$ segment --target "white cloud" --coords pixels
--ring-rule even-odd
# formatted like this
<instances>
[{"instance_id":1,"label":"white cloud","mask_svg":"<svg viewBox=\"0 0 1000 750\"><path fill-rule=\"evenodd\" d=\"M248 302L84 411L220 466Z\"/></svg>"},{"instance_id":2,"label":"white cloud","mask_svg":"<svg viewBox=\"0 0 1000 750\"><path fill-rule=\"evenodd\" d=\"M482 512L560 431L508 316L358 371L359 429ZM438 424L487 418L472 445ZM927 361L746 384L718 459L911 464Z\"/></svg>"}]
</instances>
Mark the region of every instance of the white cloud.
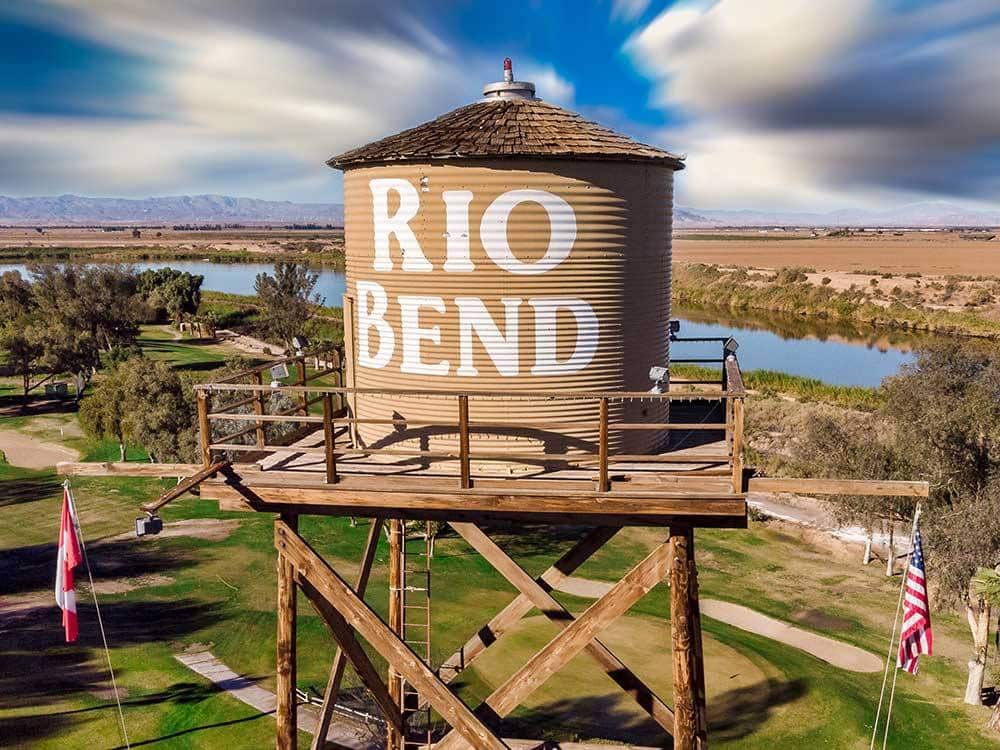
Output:
<instances>
[{"instance_id":1,"label":"white cloud","mask_svg":"<svg viewBox=\"0 0 1000 750\"><path fill-rule=\"evenodd\" d=\"M334 154L421 122L477 99L497 61L459 53L407 14L407 6L345 1L335 4L302 2L292 10L253 0L218 0L208 5L192 0L50 0L33 11L40 21L147 58L156 72L148 92L130 104L145 120L61 121L43 117L0 124L0 158L5 160L29 134L39 167L29 175L16 168L0 175L0 192L24 192L29 184L48 191L143 193L154 190L193 191L195 183L220 192L240 182L232 173L241 166L253 171L254 180L243 180L241 194L272 194L290 187L290 199L335 200L340 196L309 192L330 189L332 171L323 162ZM537 82L540 97L571 105L575 88L550 65L527 61L519 71Z\"/></svg>"},{"instance_id":2,"label":"white cloud","mask_svg":"<svg viewBox=\"0 0 1000 750\"><path fill-rule=\"evenodd\" d=\"M952 0L943 8L893 9L873 0L842 0L834 4L803 0L720 0L674 5L637 32L624 46L634 63L654 83L653 103L684 123L661 134L661 144L689 155L689 169L678 182L687 202L709 206L774 206L834 208L876 199L891 202L928 196L997 201L1000 165L1000 68L993 63L1000 40L1000 20L995 5L975 0Z\"/></svg>"},{"instance_id":3,"label":"white cloud","mask_svg":"<svg viewBox=\"0 0 1000 750\"><path fill-rule=\"evenodd\" d=\"M639 17L646 11L650 4L651 0L613 0L612 7L612 18L627 21L633 21Z\"/></svg>"}]
</instances>

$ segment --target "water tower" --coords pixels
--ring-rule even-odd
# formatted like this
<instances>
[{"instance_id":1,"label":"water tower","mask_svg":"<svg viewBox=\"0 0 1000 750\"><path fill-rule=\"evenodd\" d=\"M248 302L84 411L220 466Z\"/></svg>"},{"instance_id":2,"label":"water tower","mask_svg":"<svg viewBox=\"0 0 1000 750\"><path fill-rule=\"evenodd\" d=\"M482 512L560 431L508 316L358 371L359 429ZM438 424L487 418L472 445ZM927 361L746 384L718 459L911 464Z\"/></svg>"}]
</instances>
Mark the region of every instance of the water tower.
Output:
<instances>
[{"instance_id":1,"label":"water tower","mask_svg":"<svg viewBox=\"0 0 1000 750\"><path fill-rule=\"evenodd\" d=\"M505 391L638 391L651 389L650 368L668 364L673 173L684 165L678 156L638 142L536 97L534 83L514 81L508 58L503 81L485 86L481 99L421 125L333 157L327 164L344 171L346 264L345 322L351 386L362 389ZM596 438L592 404L538 400L478 402L470 419L494 426L473 431L472 440L502 451L542 442L548 450L592 447ZM430 398L358 396L353 405L361 420L357 435L364 444L381 447L421 441L425 449L454 447L455 434L419 427L452 416L452 406ZM661 448L662 436L648 432L612 432L611 449L640 453ZM611 404L612 420L664 419L667 401L656 404ZM530 415L533 422L551 424L557 429L518 429L517 421Z\"/></svg>"}]
</instances>

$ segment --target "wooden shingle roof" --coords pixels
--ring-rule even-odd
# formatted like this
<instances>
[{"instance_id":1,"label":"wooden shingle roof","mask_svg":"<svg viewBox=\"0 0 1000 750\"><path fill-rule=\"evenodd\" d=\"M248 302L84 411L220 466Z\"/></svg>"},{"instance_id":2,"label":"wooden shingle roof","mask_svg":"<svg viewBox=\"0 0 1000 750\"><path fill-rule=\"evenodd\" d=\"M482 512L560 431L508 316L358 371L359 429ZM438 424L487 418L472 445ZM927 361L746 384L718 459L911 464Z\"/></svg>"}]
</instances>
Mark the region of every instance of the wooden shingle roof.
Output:
<instances>
[{"instance_id":1,"label":"wooden shingle roof","mask_svg":"<svg viewBox=\"0 0 1000 750\"><path fill-rule=\"evenodd\" d=\"M480 101L449 112L434 120L333 157L326 162L331 167L344 169L382 163L444 159L474 159L506 157L589 159L624 161L659 162L676 170L684 168L683 158L663 150L643 144L553 104L535 99L513 98L493 98Z\"/></svg>"}]
</instances>

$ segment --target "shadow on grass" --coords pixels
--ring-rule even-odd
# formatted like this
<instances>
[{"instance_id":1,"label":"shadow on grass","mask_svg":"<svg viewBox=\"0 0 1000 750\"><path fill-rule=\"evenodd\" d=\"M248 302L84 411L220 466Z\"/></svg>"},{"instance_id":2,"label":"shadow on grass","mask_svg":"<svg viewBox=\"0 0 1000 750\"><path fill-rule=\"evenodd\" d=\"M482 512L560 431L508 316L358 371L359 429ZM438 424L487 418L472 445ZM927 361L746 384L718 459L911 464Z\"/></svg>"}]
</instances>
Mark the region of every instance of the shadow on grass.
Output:
<instances>
[{"instance_id":1,"label":"shadow on grass","mask_svg":"<svg viewBox=\"0 0 1000 750\"><path fill-rule=\"evenodd\" d=\"M0 507L11 506L43 499L50 497L58 493L61 487L61 481L54 475L45 475L34 477L30 476L7 480L0 480Z\"/></svg>"},{"instance_id":2,"label":"shadow on grass","mask_svg":"<svg viewBox=\"0 0 1000 750\"><path fill-rule=\"evenodd\" d=\"M0 738L14 746L27 746L44 738L56 735L70 726L77 726L82 722L100 721L105 722L118 722L115 703L110 700L100 705L35 715L0 719ZM123 700L122 705L128 726L129 710L164 703L186 705L195 704L217 695L219 691L214 685L202 683L180 682L156 693ZM205 730L229 726L269 716L269 713L258 712L241 718L192 727L156 737L144 739L131 738L130 747L150 745ZM120 744L115 750L126 747Z\"/></svg>"},{"instance_id":3,"label":"shadow on grass","mask_svg":"<svg viewBox=\"0 0 1000 750\"><path fill-rule=\"evenodd\" d=\"M0 417L9 416L35 416L39 415L72 413L77 411L78 405L73 398L59 398L31 393L26 402L21 392L0 395Z\"/></svg>"},{"instance_id":4,"label":"shadow on grass","mask_svg":"<svg viewBox=\"0 0 1000 750\"><path fill-rule=\"evenodd\" d=\"M96 613L92 604L82 598L78 604L80 631L78 640L72 644L65 644L59 610L53 605L43 604L4 615L2 631L3 652L0 656L0 710L44 706L88 693L103 702L99 705L26 717L0 719L0 734L4 744L29 746L41 739L58 734L71 724L75 726L95 712L115 710L102 650L102 643ZM178 601L107 602L102 605L101 612L109 644L114 648L179 639L216 623L220 615L216 605L186 599ZM162 702L193 703L203 700L216 691L212 686L184 682L157 693L124 699L123 707L157 704ZM119 665L119 679L129 671Z\"/></svg>"},{"instance_id":5,"label":"shadow on grass","mask_svg":"<svg viewBox=\"0 0 1000 750\"><path fill-rule=\"evenodd\" d=\"M126 538L87 546L88 557L95 581L119 577L133 577L182 569L195 563L184 551L168 551L156 544L142 544L131 538ZM52 585L58 548L55 543L0 550L0 592L7 594L16 594L47 589ZM85 580L86 571L81 567L77 573L77 581Z\"/></svg>"},{"instance_id":6,"label":"shadow on grass","mask_svg":"<svg viewBox=\"0 0 1000 750\"><path fill-rule=\"evenodd\" d=\"M503 735L531 739L553 740L602 739L661 747L672 747L671 738L654 721L628 702L613 694L579 699L568 698L546 704L507 719L502 723ZM796 700L807 693L803 680L782 681L773 679L724 693L709 700L709 737L714 742L739 740L753 734L768 720L774 708Z\"/></svg>"},{"instance_id":7,"label":"shadow on grass","mask_svg":"<svg viewBox=\"0 0 1000 750\"><path fill-rule=\"evenodd\" d=\"M737 740L748 736L758 729L769 717L774 708L797 700L806 694L807 688L804 680L798 679L787 681L769 679L744 688L731 690L711 700L709 706L709 727L710 737L715 741L724 740L728 741Z\"/></svg>"}]
</instances>

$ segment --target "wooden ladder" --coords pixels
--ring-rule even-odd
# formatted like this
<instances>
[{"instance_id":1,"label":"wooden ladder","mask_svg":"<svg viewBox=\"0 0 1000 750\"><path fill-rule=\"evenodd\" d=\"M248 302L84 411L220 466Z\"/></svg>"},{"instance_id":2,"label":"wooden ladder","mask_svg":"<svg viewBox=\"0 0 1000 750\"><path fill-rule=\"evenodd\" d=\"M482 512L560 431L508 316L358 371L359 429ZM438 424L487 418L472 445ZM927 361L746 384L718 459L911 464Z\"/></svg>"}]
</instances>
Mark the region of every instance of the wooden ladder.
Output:
<instances>
[{"instance_id":1,"label":"wooden ladder","mask_svg":"<svg viewBox=\"0 0 1000 750\"><path fill-rule=\"evenodd\" d=\"M400 546L402 579L401 604L402 627L401 638L430 668L431 664L431 561L432 544L431 521L403 523L403 538ZM406 728L402 746L403 750L429 750L432 744L433 727L430 705L421 701L418 691L400 676L400 691L403 722Z\"/></svg>"}]
</instances>

